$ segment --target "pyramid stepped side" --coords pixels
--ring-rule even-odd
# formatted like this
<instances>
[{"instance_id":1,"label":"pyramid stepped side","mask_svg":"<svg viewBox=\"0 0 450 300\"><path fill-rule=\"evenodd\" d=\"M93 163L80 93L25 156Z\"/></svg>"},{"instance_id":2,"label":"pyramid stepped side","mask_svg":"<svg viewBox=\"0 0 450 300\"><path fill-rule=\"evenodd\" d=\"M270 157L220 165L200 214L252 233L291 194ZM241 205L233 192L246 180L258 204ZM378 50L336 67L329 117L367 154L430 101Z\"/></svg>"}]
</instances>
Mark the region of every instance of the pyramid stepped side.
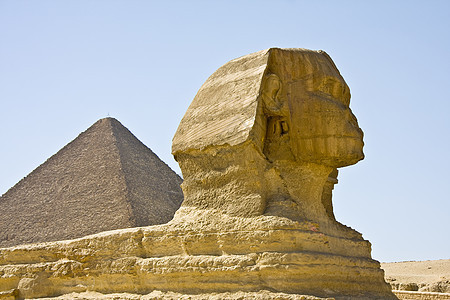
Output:
<instances>
[{"instance_id":1,"label":"pyramid stepped side","mask_svg":"<svg viewBox=\"0 0 450 300\"><path fill-rule=\"evenodd\" d=\"M161 224L170 221L183 200L183 194L181 188L182 179L154 153L134 136L128 129L123 126L115 119L111 119L111 123L119 151L122 170L127 184L127 197L132 209L132 213L134 218L135 226L143 226Z\"/></svg>"},{"instance_id":2,"label":"pyramid stepped side","mask_svg":"<svg viewBox=\"0 0 450 300\"><path fill-rule=\"evenodd\" d=\"M144 224L152 218L143 218L140 214L145 213L145 204L140 200L135 199L144 193L135 192L133 186L141 184L154 170L145 167L140 169L136 167L141 163L145 166L152 166L145 158L154 154L117 121L111 118L107 118L98 121L4 194L0 199L0 247L7 247L21 244L70 239L108 230L153 224L172 217L175 210L171 204L172 210L166 219L159 217L157 221ZM135 163L123 162L128 157L137 157ZM129 141L125 143L118 141L117 137ZM130 153L121 156L118 144L123 152ZM127 145L133 146L135 150L126 149ZM141 171L132 171L133 166ZM140 205L131 204L132 200ZM143 151L139 155L136 151ZM116 136L113 132L119 132Z\"/></svg>"}]
</instances>

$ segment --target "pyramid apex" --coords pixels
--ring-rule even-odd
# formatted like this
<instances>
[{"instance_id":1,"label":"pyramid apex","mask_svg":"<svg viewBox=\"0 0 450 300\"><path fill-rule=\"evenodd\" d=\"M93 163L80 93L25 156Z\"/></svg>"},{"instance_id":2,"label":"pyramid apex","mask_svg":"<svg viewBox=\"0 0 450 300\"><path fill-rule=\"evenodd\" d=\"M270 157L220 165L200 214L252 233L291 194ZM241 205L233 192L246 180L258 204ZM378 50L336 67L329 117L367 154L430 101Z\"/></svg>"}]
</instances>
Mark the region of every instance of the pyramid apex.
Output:
<instances>
[{"instance_id":1,"label":"pyramid apex","mask_svg":"<svg viewBox=\"0 0 450 300\"><path fill-rule=\"evenodd\" d=\"M95 123L106 122L116 122L120 123L120 121L113 117L108 116L108 117L101 118L94 123L95 125Z\"/></svg>"},{"instance_id":2,"label":"pyramid apex","mask_svg":"<svg viewBox=\"0 0 450 300\"><path fill-rule=\"evenodd\" d=\"M113 128L115 128L113 127L127 129L125 130L129 131L119 120L113 117L108 116L108 117L101 118L99 119L89 127L86 131L91 130L95 128L97 128L97 130L101 128L102 131L106 130L109 131L114 131Z\"/></svg>"}]
</instances>

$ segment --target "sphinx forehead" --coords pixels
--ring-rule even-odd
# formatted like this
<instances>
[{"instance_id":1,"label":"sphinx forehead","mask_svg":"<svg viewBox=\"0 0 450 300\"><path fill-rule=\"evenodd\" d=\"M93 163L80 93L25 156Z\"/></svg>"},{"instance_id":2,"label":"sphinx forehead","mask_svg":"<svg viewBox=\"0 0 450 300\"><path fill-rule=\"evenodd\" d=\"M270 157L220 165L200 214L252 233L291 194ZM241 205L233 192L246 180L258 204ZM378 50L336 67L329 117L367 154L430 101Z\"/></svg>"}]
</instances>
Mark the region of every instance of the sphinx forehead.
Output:
<instances>
[{"instance_id":1,"label":"sphinx forehead","mask_svg":"<svg viewBox=\"0 0 450 300\"><path fill-rule=\"evenodd\" d=\"M261 88L264 75L268 73L275 73L280 76L282 81L290 81L312 72L317 73L325 72L333 76L339 73L329 57L322 51L317 51L299 48L293 49L287 49L271 48L234 59L222 66L207 79L198 92L181 121L173 139L172 152L174 154L192 149L203 149L210 146L231 145L236 145L244 142L251 138L251 134L256 122L258 111Z\"/></svg>"}]
</instances>

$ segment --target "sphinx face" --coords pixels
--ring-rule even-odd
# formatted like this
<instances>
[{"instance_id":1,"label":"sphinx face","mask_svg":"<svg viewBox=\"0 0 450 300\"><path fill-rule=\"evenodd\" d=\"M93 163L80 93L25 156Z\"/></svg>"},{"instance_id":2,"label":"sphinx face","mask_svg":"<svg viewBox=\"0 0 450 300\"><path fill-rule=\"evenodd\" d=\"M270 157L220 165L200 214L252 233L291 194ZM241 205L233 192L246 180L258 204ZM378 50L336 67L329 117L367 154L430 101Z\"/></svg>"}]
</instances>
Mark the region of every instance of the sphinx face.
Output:
<instances>
[{"instance_id":1,"label":"sphinx face","mask_svg":"<svg viewBox=\"0 0 450 300\"><path fill-rule=\"evenodd\" d=\"M313 73L288 84L288 91L287 99L289 106L291 130L290 135L291 148L296 160L316 163L334 167L341 167L353 164L364 158L363 149L363 132L359 127L356 119L349 107L350 97L350 91L345 82L335 68L329 65L317 64Z\"/></svg>"},{"instance_id":2,"label":"sphinx face","mask_svg":"<svg viewBox=\"0 0 450 300\"><path fill-rule=\"evenodd\" d=\"M364 158L363 150L363 131L359 128L356 118L349 108L350 92L348 87L329 57L325 54L314 52L316 53L305 53L298 57L285 55L280 55L273 69L280 65L291 66L292 70L288 73L284 70L274 70L276 74L267 75L263 95L267 118L267 127L264 151L269 160L295 160L301 162L311 162L336 168L351 165Z\"/></svg>"}]
</instances>

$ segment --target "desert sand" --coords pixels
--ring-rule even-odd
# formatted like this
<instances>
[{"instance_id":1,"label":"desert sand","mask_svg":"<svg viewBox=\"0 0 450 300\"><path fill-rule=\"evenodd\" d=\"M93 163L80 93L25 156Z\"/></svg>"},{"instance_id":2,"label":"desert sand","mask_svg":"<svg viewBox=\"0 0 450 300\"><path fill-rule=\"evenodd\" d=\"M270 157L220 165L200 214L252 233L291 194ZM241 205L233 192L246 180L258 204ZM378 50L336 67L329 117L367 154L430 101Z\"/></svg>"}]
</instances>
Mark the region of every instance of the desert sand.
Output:
<instances>
[{"instance_id":1,"label":"desert sand","mask_svg":"<svg viewBox=\"0 0 450 300\"><path fill-rule=\"evenodd\" d=\"M431 292L450 293L450 259L441 259L443 260L421 261L411 261L387 263L380 263L385 272L385 280L396 290L422 291L427 292Z\"/></svg>"}]
</instances>

